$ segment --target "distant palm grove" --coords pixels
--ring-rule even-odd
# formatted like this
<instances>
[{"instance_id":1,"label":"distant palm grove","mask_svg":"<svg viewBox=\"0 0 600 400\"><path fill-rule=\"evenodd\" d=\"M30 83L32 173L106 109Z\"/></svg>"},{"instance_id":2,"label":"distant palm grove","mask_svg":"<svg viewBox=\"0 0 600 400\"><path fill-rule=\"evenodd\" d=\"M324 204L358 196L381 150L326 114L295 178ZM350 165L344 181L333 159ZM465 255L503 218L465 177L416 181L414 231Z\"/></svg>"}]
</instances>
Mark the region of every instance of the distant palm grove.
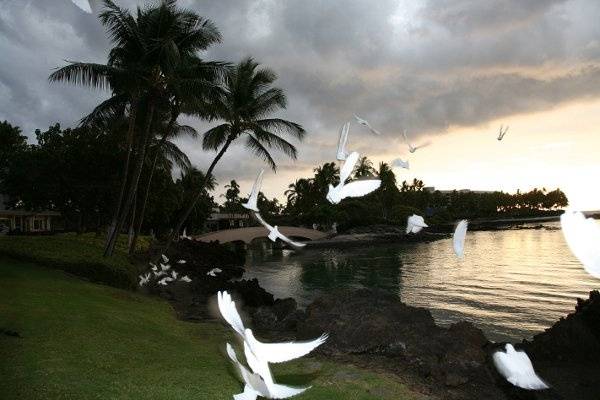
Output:
<instances>
[{"instance_id":1,"label":"distant palm grove","mask_svg":"<svg viewBox=\"0 0 600 400\"><path fill-rule=\"evenodd\" d=\"M14 208L55 210L62 213L67 230L106 232L105 256L113 254L118 233L130 233L130 253L135 250L138 235L152 231L168 244L186 228L188 233L199 233L216 202L211 194L217 184L213 176L220 160L233 143L242 143L251 154L264 160L271 169L277 169L271 152L279 151L295 160L298 155L293 141L301 141L306 135L300 124L271 116L286 107L286 94L274 85L277 78L275 72L250 58L235 62L201 59L199 53L220 43L221 35L214 22L176 6L176 0L166 0L152 7L138 8L134 14L106 0L99 19L106 28L112 44L105 64L73 62L54 71L49 78L50 82L77 85L110 92L110 97L99 104L85 116L77 127L64 129L58 124L36 132L37 143L29 145L21 130L6 121L0 124L0 191L8 196ZM377 176L383 181L380 189L364 198L346 200L335 207L324 200L328 185L337 183L340 171L335 163L327 163L314 169L314 177L298 179L288 186L286 204L260 196L259 207L270 217L290 224L310 226L315 223L326 226L337 222L339 229L376 223L404 224L407 214L424 213L436 223L468 218L542 214L566 206L566 196L560 191L535 190L527 193L444 193L426 190L422 181L398 184L389 164L381 163L376 169L366 157L357 165L353 178ZM184 136L198 139L203 149L214 153L214 159L205 172L194 168L186 154L175 145L175 139ZM245 212L237 183L230 181L222 210L229 212ZM181 116L193 117L214 123L214 127L200 135L194 128L180 123Z\"/></svg>"}]
</instances>

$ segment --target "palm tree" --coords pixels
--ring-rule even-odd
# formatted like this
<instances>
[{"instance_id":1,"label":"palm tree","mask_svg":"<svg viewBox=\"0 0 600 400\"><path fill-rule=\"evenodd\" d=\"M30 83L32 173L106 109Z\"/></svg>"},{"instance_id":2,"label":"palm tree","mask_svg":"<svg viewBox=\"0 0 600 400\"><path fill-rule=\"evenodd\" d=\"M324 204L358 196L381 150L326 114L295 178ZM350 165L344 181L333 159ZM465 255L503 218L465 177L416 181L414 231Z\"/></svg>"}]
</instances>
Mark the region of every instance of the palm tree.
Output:
<instances>
[{"instance_id":1,"label":"palm tree","mask_svg":"<svg viewBox=\"0 0 600 400\"><path fill-rule=\"evenodd\" d=\"M366 177L372 177L375 171L373 167L373 163L365 156L366 157L361 157L354 170L354 177L357 178Z\"/></svg>"},{"instance_id":2,"label":"palm tree","mask_svg":"<svg viewBox=\"0 0 600 400\"><path fill-rule=\"evenodd\" d=\"M284 193L287 198L287 203L286 207L293 208L298 213L302 213L309 204L311 204L311 197L314 190L313 187L313 181L305 178L300 178L293 183L288 185L288 189Z\"/></svg>"},{"instance_id":3,"label":"palm tree","mask_svg":"<svg viewBox=\"0 0 600 400\"><path fill-rule=\"evenodd\" d=\"M107 64L71 63L50 75L50 81L64 81L96 88L110 88L113 96L98 106L87 121L110 116L128 109L129 127L127 137L127 153L120 192L104 254L111 255L118 235L130 211L137 189L148 147L151 141L151 128L156 110L172 108L171 121L175 121L181 109L186 109L193 103L197 115L206 117L206 113L198 112L198 104L206 103L207 93L215 87L213 80L222 65L204 63L196 57L196 53L221 40L220 34L214 24L189 11L178 9L175 0L164 0L157 6L137 10L135 18L128 10L117 7L111 0L104 0L105 9L100 15L101 22L106 26L114 47L110 50ZM133 169L130 164L134 155Z\"/></svg>"},{"instance_id":4,"label":"palm tree","mask_svg":"<svg viewBox=\"0 0 600 400\"><path fill-rule=\"evenodd\" d=\"M278 110L286 108L286 98L283 90L272 86L277 77L274 71L267 68L259 68L259 64L251 58L247 58L234 67L230 68L224 79L223 88L219 96L214 97L211 107L211 114L225 122L205 132L203 140L203 149L208 150L213 150L218 152L205 174L207 179L211 177L215 167L232 143L241 138L245 138L245 146L258 156L264 159L272 169L276 171L276 164L269 151L274 148L283 152L293 159L297 158L297 148L281 136L285 134L302 141L305 135L305 131L299 124L278 118L268 118L268 115ZM167 244L168 249L174 235L178 234L201 194L203 189L202 185L197 188L195 198L190 203L176 225L173 234Z\"/></svg>"}]
</instances>

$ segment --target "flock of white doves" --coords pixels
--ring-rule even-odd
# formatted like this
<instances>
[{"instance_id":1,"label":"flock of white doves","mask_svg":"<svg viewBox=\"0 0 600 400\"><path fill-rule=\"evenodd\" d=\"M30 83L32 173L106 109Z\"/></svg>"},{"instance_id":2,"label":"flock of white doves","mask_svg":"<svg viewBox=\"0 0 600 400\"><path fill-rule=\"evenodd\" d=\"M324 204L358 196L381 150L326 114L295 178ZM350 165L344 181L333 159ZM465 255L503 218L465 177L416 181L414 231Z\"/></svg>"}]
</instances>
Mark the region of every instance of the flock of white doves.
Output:
<instances>
[{"instance_id":1,"label":"flock of white doves","mask_svg":"<svg viewBox=\"0 0 600 400\"><path fill-rule=\"evenodd\" d=\"M311 342L261 343L255 339L250 329L245 329L234 303L227 292L218 292L219 309L223 317L243 340L245 358L252 372L239 362L231 345L227 343L227 352L231 360L239 370L245 385L244 392L233 396L234 400L255 400L258 396L274 399L288 398L304 392L307 388L296 388L275 384L268 364L288 361L307 354L326 341L326 334ZM568 209L561 217L562 230L568 246L590 275L600 279L600 226L592 218L587 218L580 212ZM347 182L360 156L357 152L347 153L346 148L350 123L348 122L341 128L336 159L344 162L340 170L340 183L336 186L330 185L326 199L335 205L346 197L360 197L370 193L379 188L381 181L376 179L358 180ZM493 354L494 363L500 374L512 384L523 389L539 390L549 388L536 374L529 358L525 352L516 350L511 344L506 344L505 351L499 351ZM280 239L296 247L302 247L306 245L291 240L279 232L277 226L272 226L265 222L260 215L257 205L264 170L261 170L253 186L248 202L242 205L253 212L258 221L269 230L269 239L273 241ZM147 285L153 277L157 279L157 284L165 286L172 282L180 281L188 283L192 281L187 275L182 277L170 266L168 258L163 255L160 267L151 263L151 271L140 277L139 286ZM464 256L464 245L468 224L465 219L457 223L453 238L453 250L460 259ZM428 226L419 214L408 217L406 233L417 233ZM71 0L85 12L91 13L97 5L95 0ZM418 146L411 145L404 130L403 135L410 154L430 144L429 141ZM381 135L366 120L354 115L357 122L366 127L374 134ZM391 166L409 169L409 162L401 159L395 159ZM496 140L501 141L508 131L508 127L501 126ZM213 277L222 271L218 268L214 268L206 274ZM186 260L178 260L177 264L184 264ZM191 239L184 232L182 238Z\"/></svg>"},{"instance_id":2,"label":"flock of white doves","mask_svg":"<svg viewBox=\"0 0 600 400\"><path fill-rule=\"evenodd\" d=\"M255 399L257 394L267 398L288 398L307 389L297 389L274 385L270 373L263 375L260 370L252 366L257 355L252 353L247 333L242 334L241 324L234 305L229 307L229 315L225 304L232 304L228 293L219 294L219 308L224 318L240 335L244 341L244 349L247 361L254 372L254 376L239 363L230 345L226 347L230 358L239 368L246 386L243 394L234 396L235 400ZM600 226L591 218L587 218L580 212L568 210L561 216L562 229L567 242L574 255L580 260L586 271L595 277L600 279ZM360 156L357 152L348 153L346 149L350 125L349 121L341 127L336 159L344 162L340 170L340 182L336 187L330 184L326 199L334 205L348 197L360 197L368 194L379 188L381 181L377 179L363 179L347 182ZM505 344L505 351L498 351L493 354L493 361L499 373L509 382L518 387L529 390L547 389L548 385L535 373L531 360L524 351L516 350L512 344ZM277 226L272 226L265 222L259 213L257 202L265 170L261 170L252 188L248 201L242 205L253 212L258 221L269 230L269 239L273 241L280 239L296 247L304 247L304 243L294 242L279 232ZM461 220L456 225L452 241L454 253L460 258L464 258L464 247L468 225L468 220ZM286 358L280 361L287 361L307 353L325 341L326 335L316 340L306 343L292 343L272 344L282 350L287 346L307 349L303 354L294 353L295 357ZM406 234L415 234L428 227L423 217L413 214L407 218ZM403 136L410 153L429 145L430 141L417 146L411 145L405 130ZM373 128L366 120L354 115L357 122L366 127L374 134L380 135L379 131ZM392 162L392 166L409 169L409 160L396 159ZM508 131L508 127L501 126L497 137L497 141L502 141ZM232 323L231 307L238 319L239 327Z\"/></svg>"}]
</instances>

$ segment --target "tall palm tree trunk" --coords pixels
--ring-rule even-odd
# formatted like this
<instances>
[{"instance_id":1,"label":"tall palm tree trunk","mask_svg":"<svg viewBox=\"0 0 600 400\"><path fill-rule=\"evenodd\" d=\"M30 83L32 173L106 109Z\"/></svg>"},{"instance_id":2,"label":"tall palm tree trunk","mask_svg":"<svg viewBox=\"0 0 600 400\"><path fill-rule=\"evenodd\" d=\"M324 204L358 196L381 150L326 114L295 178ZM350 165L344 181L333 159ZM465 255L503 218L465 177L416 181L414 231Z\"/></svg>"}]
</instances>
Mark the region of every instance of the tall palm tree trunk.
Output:
<instances>
[{"instance_id":1,"label":"tall palm tree trunk","mask_svg":"<svg viewBox=\"0 0 600 400\"><path fill-rule=\"evenodd\" d=\"M114 230L109 238L107 249L105 251L104 256L112 256L119 234L121 231L129 213L133 200L138 188L139 181L143 167L146 152L150 139L151 125L154 113L154 105L152 101L150 101L148 114L143 136L140 141L140 148L138 154L136 154L136 160L130 183L124 203L121 212Z\"/></svg>"},{"instance_id":2,"label":"tall palm tree trunk","mask_svg":"<svg viewBox=\"0 0 600 400\"><path fill-rule=\"evenodd\" d=\"M173 111L167 129L163 134L154 154L153 160L149 174L148 180L146 185L144 191L141 209L134 230L129 249L129 254L133 254L137 244L137 240L141 231L145 215L145 211L153 178L160 149L167 139L173 129L179 115L179 110L177 106Z\"/></svg>"},{"instance_id":3,"label":"tall palm tree trunk","mask_svg":"<svg viewBox=\"0 0 600 400\"><path fill-rule=\"evenodd\" d=\"M206 185L211 179L214 168L225 153L235 137L232 133L229 137L210 165L205 175L203 182L198 188L192 200L184 212L180 217L173 231L169 236L163 252L167 252L175 237L177 237L183 226L199 200L201 197Z\"/></svg>"},{"instance_id":4,"label":"tall palm tree trunk","mask_svg":"<svg viewBox=\"0 0 600 400\"><path fill-rule=\"evenodd\" d=\"M137 100L133 99L131 103L131 110L129 118L129 123L127 137L127 151L119 195L105 244L104 250L105 254L110 244L110 239L114 233L121 210L125 191L127 186L127 182L129 177L129 173L132 150L133 150L133 140L135 128L135 124L137 115Z\"/></svg>"},{"instance_id":5,"label":"tall palm tree trunk","mask_svg":"<svg viewBox=\"0 0 600 400\"><path fill-rule=\"evenodd\" d=\"M135 224L133 232L133 236L130 242L129 254L133 254L135 250L137 244L137 240L142 227L145 214L145 211L148 199L154 173L156 166L158 155L158 149L157 149L149 172L149 176L144 191L142 198L142 203L139 215Z\"/></svg>"}]
</instances>

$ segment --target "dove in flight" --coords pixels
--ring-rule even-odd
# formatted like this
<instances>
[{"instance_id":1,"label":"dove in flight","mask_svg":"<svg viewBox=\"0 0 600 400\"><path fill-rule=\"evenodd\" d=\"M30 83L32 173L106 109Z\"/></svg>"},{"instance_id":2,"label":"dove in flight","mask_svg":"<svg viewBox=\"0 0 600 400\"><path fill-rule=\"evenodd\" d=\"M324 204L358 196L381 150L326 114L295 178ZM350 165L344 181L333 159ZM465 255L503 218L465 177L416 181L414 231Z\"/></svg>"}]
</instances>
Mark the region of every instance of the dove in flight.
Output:
<instances>
[{"instance_id":1,"label":"dove in flight","mask_svg":"<svg viewBox=\"0 0 600 400\"><path fill-rule=\"evenodd\" d=\"M420 232L423 228L427 228L428 226L425 222L423 217L415 214L412 215L407 218L407 222L406 233L416 233Z\"/></svg>"},{"instance_id":2,"label":"dove in flight","mask_svg":"<svg viewBox=\"0 0 600 400\"><path fill-rule=\"evenodd\" d=\"M216 277L217 274L222 272L223 271L219 268L213 268L209 272L208 271L206 275L214 277Z\"/></svg>"},{"instance_id":3,"label":"dove in flight","mask_svg":"<svg viewBox=\"0 0 600 400\"><path fill-rule=\"evenodd\" d=\"M254 213L256 218L263 226L269 230L268 238L275 243L278 238L285 242L290 244L296 247L303 247L307 244L293 241L278 231L278 226L272 226L263 220L259 213Z\"/></svg>"},{"instance_id":4,"label":"dove in flight","mask_svg":"<svg viewBox=\"0 0 600 400\"><path fill-rule=\"evenodd\" d=\"M262 343L255 338L251 329L246 329L237 310L235 303L228 292L217 292L218 307L221 314L224 319L242 339L244 343L244 351L248 364L253 372L260 375L270 390L272 385L275 385L268 363L280 363L288 361L304 356L322 344L327 340L327 335L323 335L315 340L304 342Z\"/></svg>"},{"instance_id":5,"label":"dove in flight","mask_svg":"<svg viewBox=\"0 0 600 400\"><path fill-rule=\"evenodd\" d=\"M409 142L406 131L405 129L403 132L404 139L408 147L410 153L414 153L419 149L430 145L432 143L430 142L426 142L418 146L414 146Z\"/></svg>"},{"instance_id":6,"label":"dove in flight","mask_svg":"<svg viewBox=\"0 0 600 400\"><path fill-rule=\"evenodd\" d=\"M358 152L352 152L345 161L340 170L340 183L335 187L330 184L326 198L333 204L337 204L346 197L361 197L370 193L379 188L381 184L380 179L359 180L348 183L345 182L350 176L360 156Z\"/></svg>"},{"instance_id":7,"label":"dove in flight","mask_svg":"<svg viewBox=\"0 0 600 400\"><path fill-rule=\"evenodd\" d=\"M585 271L594 277L600 279L600 226L594 219L585 217L583 213L568 209L561 216L561 226L564 237L571 251L584 267Z\"/></svg>"},{"instance_id":8,"label":"dove in flight","mask_svg":"<svg viewBox=\"0 0 600 400\"><path fill-rule=\"evenodd\" d=\"M192 281L186 274L185 276L184 276L178 280L185 282L187 282L188 283Z\"/></svg>"},{"instance_id":9,"label":"dove in flight","mask_svg":"<svg viewBox=\"0 0 600 400\"><path fill-rule=\"evenodd\" d=\"M381 133L372 127L369 123L369 122L364 119L361 118L355 114L354 113L354 117L359 124L364 126L368 128L371 132L377 135L381 135Z\"/></svg>"},{"instance_id":10,"label":"dove in flight","mask_svg":"<svg viewBox=\"0 0 600 400\"><path fill-rule=\"evenodd\" d=\"M234 400L256 400L258 396L259 396L269 399L283 399L295 396L304 392L310 388L296 388L274 383L267 384L263 378L257 373L252 373L242 364L239 361L232 346L227 342L227 353L231 361L237 368L245 385L244 388L244 392L233 396Z\"/></svg>"},{"instance_id":11,"label":"dove in flight","mask_svg":"<svg viewBox=\"0 0 600 400\"><path fill-rule=\"evenodd\" d=\"M493 354L493 358L494 364L499 373L509 382L515 386L529 390L540 390L549 388L547 384L540 378L536 374L530 359L524 351L516 351L512 344L506 344L505 351L498 351Z\"/></svg>"},{"instance_id":12,"label":"dove in flight","mask_svg":"<svg viewBox=\"0 0 600 400\"><path fill-rule=\"evenodd\" d=\"M402 159L398 158L392 161L392 167L397 167L406 169L410 169L409 166L409 161L403 161Z\"/></svg>"},{"instance_id":13,"label":"dove in flight","mask_svg":"<svg viewBox=\"0 0 600 400\"><path fill-rule=\"evenodd\" d=\"M173 280L176 280L178 276L178 274L175 270L171 270L171 276Z\"/></svg>"},{"instance_id":14,"label":"dove in flight","mask_svg":"<svg viewBox=\"0 0 600 400\"><path fill-rule=\"evenodd\" d=\"M339 141L338 143L337 156L336 155L337 160L342 161L346 160L348 153L346 148L348 137L349 132L350 122L346 122L340 130Z\"/></svg>"},{"instance_id":15,"label":"dove in flight","mask_svg":"<svg viewBox=\"0 0 600 400\"><path fill-rule=\"evenodd\" d=\"M164 263L168 263L169 261L169 259L163 254L161 254L161 257Z\"/></svg>"},{"instance_id":16,"label":"dove in flight","mask_svg":"<svg viewBox=\"0 0 600 400\"><path fill-rule=\"evenodd\" d=\"M98 0L71 0L73 4L74 4L82 10L87 13L92 14L97 7L96 8L96 4Z\"/></svg>"},{"instance_id":17,"label":"dove in flight","mask_svg":"<svg viewBox=\"0 0 600 400\"><path fill-rule=\"evenodd\" d=\"M460 258L464 258L464 244L466 236L468 225L468 220L461 220L457 225L454 232L453 237L453 248L456 255Z\"/></svg>"},{"instance_id":18,"label":"dove in flight","mask_svg":"<svg viewBox=\"0 0 600 400\"><path fill-rule=\"evenodd\" d=\"M504 127L502 124L500 127L499 133L497 139L499 141L501 141L503 139L507 132L509 128L509 126Z\"/></svg>"},{"instance_id":19,"label":"dove in flight","mask_svg":"<svg viewBox=\"0 0 600 400\"><path fill-rule=\"evenodd\" d=\"M251 210L255 212L259 212L257 204L259 192L262 184L262 180L264 172L264 169L261 169L254 183L248 200L246 203L242 203L242 206L247 209Z\"/></svg>"},{"instance_id":20,"label":"dove in flight","mask_svg":"<svg viewBox=\"0 0 600 400\"><path fill-rule=\"evenodd\" d=\"M152 273L148 273L145 275L139 275L140 280L139 282L139 286L143 286L149 282L152 275L150 274Z\"/></svg>"},{"instance_id":21,"label":"dove in flight","mask_svg":"<svg viewBox=\"0 0 600 400\"><path fill-rule=\"evenodd\" d=\"M186 264L186 260L182 259L181 259L177 261L177 264Z\"/></svg>"}]
</instances>

